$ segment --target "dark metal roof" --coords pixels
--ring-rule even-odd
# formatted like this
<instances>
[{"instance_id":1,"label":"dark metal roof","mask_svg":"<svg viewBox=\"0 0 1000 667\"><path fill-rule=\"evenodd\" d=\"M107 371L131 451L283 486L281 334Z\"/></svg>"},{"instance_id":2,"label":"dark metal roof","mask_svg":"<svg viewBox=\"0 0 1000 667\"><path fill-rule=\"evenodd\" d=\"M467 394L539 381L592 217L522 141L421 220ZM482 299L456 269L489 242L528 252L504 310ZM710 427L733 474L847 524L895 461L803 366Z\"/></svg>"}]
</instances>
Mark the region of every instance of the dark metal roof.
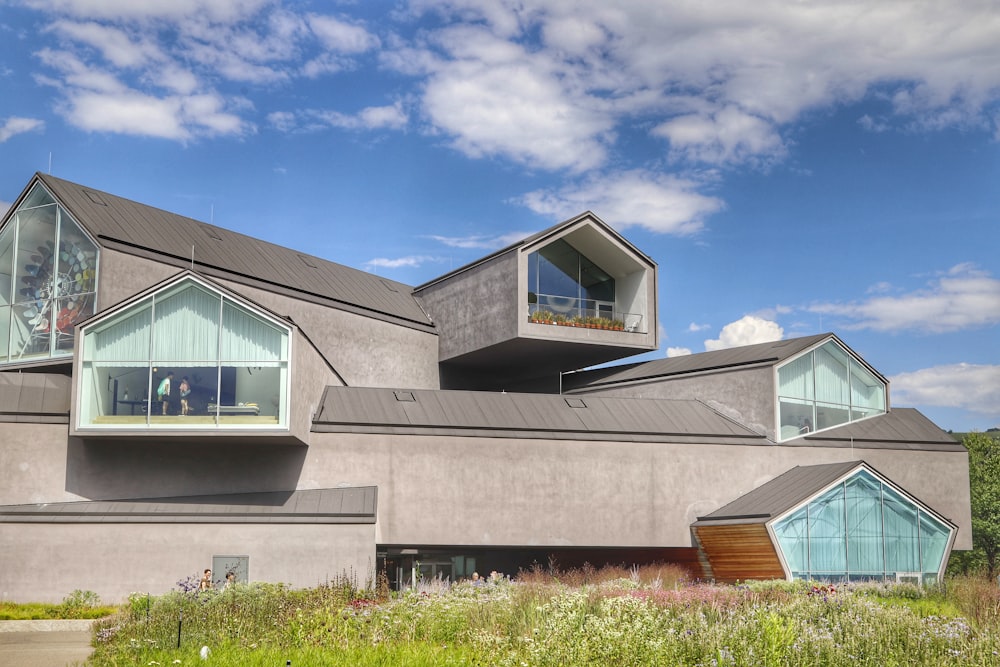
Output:
<instances>
[{"instance_id":1,"label":"dark metal roof","mask_svg":"<svg viewBox=\"0 0 1000 667\"><path fill-rule=\"evenodd\" d=\"M563 388L583 391L612 384L631 382L699 372L730 369L761 364L774 365L799 353L829 338L838 339L831 332L815 335L661 359L567 374L563 376Z\"/></svg>"},{"instance_id":2,"label":"dark metal roof","mask_svg":"<svg viewBox=\"0 0 1000 667\"><path fill-rule=\"evenodd\" d=\"M68 423L71 391L71 379L68 375L45 373L0 372L0 422Z\"/></svg>"},{"instance_id":3,"label":"dark metal roof","mask_svg":"<svg viewBox=\"0 0 1000 667\"><path fill-rule=\"evenodd\" d=\"M313 423L313 431L330 432L446 433L490 437L510 437L699 442L735 444L772 444L765 437L731 420L698 401L684 400L578 397L544 394L501 393L469 391L401 390L376 388L331 386L327 388Z\"/></svg>"},{"instance_id":4,"label":"dark metal roof","mask_svg":"<svg viewBox=\"0 0 1000 667\"><path fill-rule=\"evenodd\" d=\"M35 176L50 192L99 243L126 252L139 254L148 253L181 267L190 267L194 247L194 265L199 271L273 290L287 290L327 301L329 305L353 307L369 313L398 318L427 328L432 324L413 297L410 286L215 226L44 174L39 173Z\"/></svg>"},{"instance_id":5,"label":"dark metal roof","mask_svg":"<svg viewBox=\"0 0 1000 667\"><path fill-rule=\"evenodd\" d=\"M852 443L858 447L871 448L886 447L896 449L910 448L924 450L957 451L965 451L965 447L946 432L942 430L916 409L910 408L893 408L888 413L850 423L831 429L807 435L784 444L807 446L842 446Z\"/></svg>"},{"instance_id":6,"label":"dark metal roof","mask_svg":"<svg viewBox=\"0 0 1000 667\"><path fill-rule=\"evenodd\" d=\"M35 522L58 523L238 523L374 524L376 516L377 486L216 495L170 497L142 499L106 500L0 506L0 522L13 523Z\"/></svg>"},{"instance_id":7,"label":"dark metal roof","mask_svg":"<svg viewBox=\"0 0 1000 667\"><path fill-rule=\"evenodd\" d=\"M765 522L786 512L824 489L858 467L864 465L864 461L850 461L846 462L807 466L798 466L769 481L728 504L703 517L699 517L694 526L710 525L720 521Z\"/></svg>"}]
</instances>

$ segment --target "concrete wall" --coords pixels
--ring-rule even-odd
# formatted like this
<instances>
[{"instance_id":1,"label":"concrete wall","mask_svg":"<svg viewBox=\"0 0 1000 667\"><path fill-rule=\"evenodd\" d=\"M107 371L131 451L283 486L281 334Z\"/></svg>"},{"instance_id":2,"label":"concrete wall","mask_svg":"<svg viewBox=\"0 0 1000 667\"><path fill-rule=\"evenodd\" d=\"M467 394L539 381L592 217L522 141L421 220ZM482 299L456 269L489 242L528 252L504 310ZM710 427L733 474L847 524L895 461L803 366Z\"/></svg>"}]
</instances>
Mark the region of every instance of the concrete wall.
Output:
<instances>
[{"instance_id":1,"label":"concrete wall","mask_svg":"<svg viewBox=\"0 0 1000 667\"><path fill-rule=\"evenodd\" d=\"M560 546L690 546L690 523L795 466L863 459L913 495L960 526L957 549L971 548L971 524L966 453L771 446L589 442L446 436L315 434L303 467L302 488L316 488L346 485L376 485L379 489L377 540L390 544L537 545Z\"/></svg>"},{"instance_id":2,"label":"concrete wall","mask_svg":"<svg viewBox=\"0 0 1000 667\"><path fill-rule=\"evenodd\" d=\"M438 342L436 334L305 301L225 280L215 281L282 316L290 316L349 386L396 387L423 389L439 388L438 366ZM99 305L101 309L128 298L140 291L180 271L177 267L111 250L102 250L100 263Z\"/></svg>"},{"instance_id":3,"label":"concrete wall","mask_svg":"<svg viewBox=\"0 0 1000 667\"><path fill-rule=\"evenodd\" d=\"M747 427L774 440L776 436L773 369L769 367L758 367L724 372L706 373L684 377L665 379L655 379L650 381L590 390L578 390L573 393L612 397L675 399L695 399L703 402L722 414L735 420Z\"/></svg>"},{"instance_id":4,"label":"concrete wall","mask_svg":"<svg viewBox=\"0 0 1000 667\"><path fill-rule=\"evenodd\" d=\"M107 603L118 603L134 592L160 594L177 589L177 582L211 567L213 555L248 555L250 581L284 582L298 588L320 584L346 573L353 573L362 585L375 572L374 527L370 524L313 525L293 524L35 524L0 524L0 600L58 602L75 589L94 590Z\"/></svg>"},{"instance_id":5,"label":"concrete wall","mask_svg":"<svg viewBox=\"0 0 1000 667\"><path fill-rule=\"evenodd\" d=\"M432 317L439 332L440 342L439 354L441 362L517 337L519 320L527 317L527 311L518 314L518 268L516 251L501 255L421 290L417 295L425 311Z\"/></svg>"}]
</instances>

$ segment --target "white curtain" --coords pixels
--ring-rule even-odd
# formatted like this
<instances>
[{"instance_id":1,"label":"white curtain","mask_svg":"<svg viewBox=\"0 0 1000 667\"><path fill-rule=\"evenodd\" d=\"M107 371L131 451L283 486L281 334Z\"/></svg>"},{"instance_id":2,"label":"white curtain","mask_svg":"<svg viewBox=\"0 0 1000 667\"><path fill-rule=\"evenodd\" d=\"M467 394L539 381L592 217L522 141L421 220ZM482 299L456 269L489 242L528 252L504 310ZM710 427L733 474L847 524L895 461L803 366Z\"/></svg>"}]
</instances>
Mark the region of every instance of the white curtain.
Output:
<instances>
[{"instance_id":1,"label":"white curtain","mask_svg":"<svg viewBox=\"0 0 1000 667\"><path fill-rule=\"evenodd\" d=\"M221 362L243 362L253 366L278 366L285 356L284 349L287 336L272 325L233 303L226 300L223 311L223 333L221 343Z\"/></svg>"},{"instance_id":2,"label":"white curtain","mask_svg":"<svg viewBox=\"0 0 1000 667\"><path fill-rule=\"evenodd\" d=\"M813 399L813 383L812 354L806 354L801 357L790 362L780 368L778 372L779 388L779 396L784 397L807 399Z\"/></svg>"},{"instance_id":3,"label":"white curtain","mask_svg":"<svg viewBox=\"0 0 1000 667\"><path fill-rule=\"evenodd\" d=\"M180 291L155 299L155 322L152 358L155 362L186 363L193 365L214 364L218 358L218 348L221 295L213 294L193 285L189 285Z\"/></svg>"},{"instance_id":4,"label":"white curtain","mask_svg":"<svg viewBox=\"0 0 1000 667\"><path fill-rule=\"evenodd\" d=\"M816 401L846 406L849 405L849 383L847 359L846 355L831 342L826 344L815 351Z\"/></svg>"},{"instance_id":5,"label":"white curtain","mask_svg":"<svg viewBox=\"0 0 1000 667\"><path fill-rule=\"evenodd\" d=\"M150 354L151 308L147 305L137 312L89 335L85 345L85 357L86 361L105 362L118 366L148 365Z\"/></svg>"}]
</instances>

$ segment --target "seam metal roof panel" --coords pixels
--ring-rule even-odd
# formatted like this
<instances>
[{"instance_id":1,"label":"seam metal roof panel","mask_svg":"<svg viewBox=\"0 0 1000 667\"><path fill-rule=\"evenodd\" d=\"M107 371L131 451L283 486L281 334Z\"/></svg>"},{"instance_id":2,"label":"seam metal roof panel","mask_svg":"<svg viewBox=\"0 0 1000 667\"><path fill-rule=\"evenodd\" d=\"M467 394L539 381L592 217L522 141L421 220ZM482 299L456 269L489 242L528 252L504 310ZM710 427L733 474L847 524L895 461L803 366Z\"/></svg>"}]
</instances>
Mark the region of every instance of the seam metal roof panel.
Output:
<instances>
[{"instance_id":1,"label":"seam metal roof panel","mask_svg":"<svg viewBox=\"0 0 1000 667\"><path fill-rule=\"evenodd\" d=\"M375 312L401 318L424 326L432 324L412 295L412 287L316 257L310 257L318 268L311 268L302 261L300 252L113 195L89 188L39 172L36 176L92 236L121 242L126 245L183 260L190 260L193 246L195 263L310 294L314 294ZM105 203L99 205L88 195L87 191L96 192ZM387 282L395 286L395 291L386 287ZM209 230L222 241L210 237Z\"/></svg>"}]
</instances>

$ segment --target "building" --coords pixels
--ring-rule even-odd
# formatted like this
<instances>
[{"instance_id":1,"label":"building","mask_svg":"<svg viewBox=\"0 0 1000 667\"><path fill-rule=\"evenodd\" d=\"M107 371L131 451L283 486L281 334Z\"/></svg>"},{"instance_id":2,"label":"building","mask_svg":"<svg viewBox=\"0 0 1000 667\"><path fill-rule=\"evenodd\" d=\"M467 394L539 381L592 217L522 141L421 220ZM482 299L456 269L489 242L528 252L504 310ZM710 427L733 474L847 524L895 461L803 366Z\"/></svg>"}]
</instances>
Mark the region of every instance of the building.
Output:
<instances>
[{"instance_id":1,"label":"building","mask_svg":"<svg viewBox=\"0 0 1000 667\"><path fill-rule=\"evenodd\" d=\"M952 549L972 548L967 456L964 448L915 410L891 406L887 379L832 333L683 357L581 370L657 349L657 264L594 215L587 212L423 285L412 287L47 175L35 174L0 225L0 594L12 600L58 600L74 589L89 589L112 601L134 591L162 592L207 567L248 578L311 586L348 572L363 580L382 569L396 587L422 577L464 578L474 570L509 572L554 560L563 567L668 561L719 581L779 577L936 579Z\"/></svg>"}]
</instances>

